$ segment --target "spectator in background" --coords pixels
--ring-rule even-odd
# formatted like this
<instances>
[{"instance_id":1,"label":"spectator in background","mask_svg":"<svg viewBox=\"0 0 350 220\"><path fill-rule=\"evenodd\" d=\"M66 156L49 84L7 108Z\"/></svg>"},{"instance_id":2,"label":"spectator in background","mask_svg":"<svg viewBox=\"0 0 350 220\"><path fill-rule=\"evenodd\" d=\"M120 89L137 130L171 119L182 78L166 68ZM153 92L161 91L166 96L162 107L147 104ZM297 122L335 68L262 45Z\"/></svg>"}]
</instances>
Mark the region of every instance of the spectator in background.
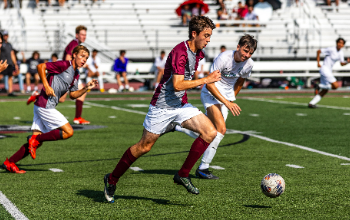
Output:
<instances>
[{"instance_id":1,"label":"spectator in background","mask_svg":"<svg viewBox=\"0 0 350 220\"><path fill-rule=\"evenodd\" d=\"M221 53L226 51L226 46L224 45L223 44L220 48L220 53L215 56L213 60L217 59L215 58L218 57Z\"/></svg>"},{"instance_id":2,"label":"spectator in background","mask_svg":"<svg viewBox=\"0 0 350 220\"><path fill-rule=\"evenodd\" d=\"M7 60L4 61L0 60L0 80L2 77L1 72L7 69L8 66L7 61ZM1 32L0 35L0 52L1 54L1 49L3 41L3 36Z\"/></svg>"},{"instance_id":3,"label":"spectator in background","mask_svg":"<svg viewBox=\"0 0 350 220\"><path fill-rule=\"evenodd\" d=\"M47 0L47 5L50 6L51 6L51 0ZM39 3L39 0L34 0L36 1L36 5L40 4Z\"/></svg>"},{"instance_id":4,"label":"spectator in background","mask_svg":"<svg viewBox=\"0 0 350 220\"><path fill-rule=\"evenodd\" d=\"M8 41L8 33L9 32L5 31L3 33L3 38L2 45L1 49L0 60L3 61L7 60L8 66L1 74L3 75L1 76L0 76L2 79L2 76L8 76L8 96L16 96L13 92L13 75L14 69L17 73L19 70L15 54L12 46Z\"/></svg>"},{"instance_id":5,"label":"spectator in background","mask_svg":"<svg viewBox=\"0 0 350 220\"><path fill-rule=\"evenodd\" d=\"M35 83L34 91L37 92L38 92L38 88L39 80L40 80L37 68L38 65L45 62L41 59L40 60L40 55L38 51L34 51L31 58L27 60L25 58L23 53L23 63L26 63L28 66L28 72L26 73L26 77L27 93L30 93L31 91L31 77L34 77Z\"/></svg>"},{"instance_id":6,"label":"spectator in background","mask_svg":"<svg viewBox=\"0 0 350 220\"><path fill-rule=\"evenodd\" d=\"M94 76L98 78L98 82L100 89L101 92L104 92L103 75L103 73L98 70L99 66L101 65L101 61L99 57L97 56L98 52L96 49L94 49L91 56L88 59L86 65L87 63L86 74L86 78L87 82L90 82Z\"/></svg>"},{"instance_id":7,"label":"spectator in background","mask_svg":"<svg viewBox=\"0 0 350 220\"><path fill-rule=\"evenodd\" d=\"M22 61L19 59L18 59L17 55L19 51L15 50L14 50L17 62L18 67L19 67L17 72L14 72L13 76L18 76L18 81L20 89L21 94L22 93L25 93L23 82L23 76L20 72L20 66L22 62L24 57L24 53L22 51L21 53L22 57Z\"/></svg>"},{"instance_id":8,"label":"spectator in background","mask_svg":"<svg viewBox=\"0 0 350 220\"><path fill-rule=\"evenodd\" d=\"M156 57L154 65L155 65L157 69L156 72L156 79L155 88L156 90L163 76L166 62L165 51L161 51L160 57Z\"/></svg>"},{"instance_id":9,"label":"spectator in background","mask_svg":"<svg viewBox=\"0 0 350 220\"><path fill-rule=\"evenodd\" d=\"M201 9L201 5L200 4L196 4L195 7L192 8L192 17L195 16L199 16L204 14L204 11Z\"/></svg>"},{"instance_id":10,"label":"spectator in background","mask_svg":"<svg viewBox=\"0 0 350 220\"><path fill-rule=\"evenodd\" d=\"M243 5L241 1L239 1L238 4L238 9L236 10L232 9L234 10L232 11L237 13L237 18L236 16L235 20L244 20L245 16L248 12L248 7L247 5Z\"/></svg>"},{"instance_id":11,"label":"spectator in background","mask_svg":"<svg viewBox=\"0 0 350 220\"><path fill-rule=\"evenodd\" d=\"M248 9L248 13L245 15L244 20L259 20L258 16L254 13L253 8L254 10L253 6L249 6ZM257 24L248 24L247 26L251 27L253 26L258 27L261 25Z\"/></svg>"},{"instance_id":12,"label":"spectator in background","mask_svg":"<svg viewBox=\"0 0 350 220\"><path fill-rule=\"evenodd\" d=\"M58 55L55 53L54 52L51 56L51 60L50 58L49 62L54 62L58 61Z\"/></svg>"},{"instance_id":13,"label":"spectator in background","mask_svg":"<svg viewBox=\"0 0 350 220\"><path fill-rule=\"evenodd\" d=\"M115 73L116 71L116 77L118 84L119 88L118 89L119 92L123 91L124 89L129 90L129 83L127 77L127 73L126 71L128 60L129 59L125 58L126 51L124 50L120 50L120 56L115 60L114 69ZM120 76L121 74L124 79L125 87L123 85L120 79Z\"/></svg>"},{"instance_id":14,"label":"spectator in background","mask_svg":"<svg viewBox=\"0 0 350 220\"><path fill-rule=\"evenodd\" d=\"M181 11L182 23L183 26L187 26L190 20L191 20L192 14L191 9L190 11L190 6L188 5L184 5Z\"/></svg>"},{"instance_id":15,"label":"spectator in background","mask_svg":"<svg viewBox=\"0 0 350 220\"><path fill-rule=\"evenodd\" d=\"M203 59L198 62L198 66L197 69L194 74L194 80L200 79L206 77L204 76L208 75L208 71L204 71L204 66L206 62L205 56ZM200 87L201 86L197 87L199 89Z\"/></svg>"},{"instance_id":16,"label":"spectator in background","mask_svg":"<svg viewBox=\"0 0 350 220\"><path fill-rule=\"evenodd\" d=\"M325 0L327 5L330 6L331 6L331 0ZM339 0L335 0L335 3L338 8L339 5Z\"/></svg>"}]
</instances>

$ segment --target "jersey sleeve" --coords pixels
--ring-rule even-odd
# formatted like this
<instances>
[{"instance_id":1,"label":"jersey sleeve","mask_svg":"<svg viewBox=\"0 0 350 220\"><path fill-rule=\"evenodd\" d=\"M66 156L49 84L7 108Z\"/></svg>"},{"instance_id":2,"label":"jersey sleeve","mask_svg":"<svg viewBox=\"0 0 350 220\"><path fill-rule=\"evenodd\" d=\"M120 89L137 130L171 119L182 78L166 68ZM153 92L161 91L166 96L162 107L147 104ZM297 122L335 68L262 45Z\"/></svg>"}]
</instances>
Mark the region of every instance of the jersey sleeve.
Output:
<instances>
[{"instance_id":1,"label":"jersey sleeve","mask_svg":"<svg viewBox=\"0 0 350 220\"><path fill-rule=\"evenodd\" d=\"M251 75L251 73L253 66L249 66L241 77L247 79L245 78L249 78Z\"/></svg>"},{"instance_id":2,"label":"jersey sleeve","mask_svg":"<svg viewBox=\"0 0 350 220\"><path fill-rule=\"evenodd\" d=\"M339 54L340 62L343 63L345 62L344 58L344 54L343 51L340 51L340 56Z\"/></svg>"},{"instance_id":3,"label":"jersey sleeve","mask_svg":"<svg viewBox=\"0 0 350 220\"><path fill-rule=\"evenodd\" d=\"M185 73L185 68L187 61L187 55L185 51L179 50L174 50L171 59L171 64L173 73L181 75L184 75Z\"/></svg>"},{"instance_id":4,"label":"jersey sleeve","mask_svg":"<svg viewBox=\"0 0 350 220\"><path fill-rule=\"evenodd\" d=\"M63 72L70 66L70 62L68 61L59 61L55 62L50 62L46 63L46 68L49 74L59 74Z\"/></svg>"},{"instance_id":5,"label":"jersey sleeve","mask_svg":"<svg viewBox=\"0 0 350 220\"><path fill-rule=\"evenodd\" d=\"M222 54L220 54L214 61L212 65L211 66L210 71L211 73L216 70L219 70L221 73L224 68L224 64L225 64L224 60L222 56Z\"/></svg>"},{"instance_id":6,"label":"jersey sleeve","mask_svg":"<svg viewBox=\"0 0 350 220\"><path fill-rule=\"evenodd\" d=\"M328 56L332 53L331 52L332 47L327 47L329 48L323 48L321 49L321 53L326 56Z\"/></svg>"},{"instance_id":7,"label":"jersey sleeve","mask_svg":"<svg viewBox=\"0 0 350 220\"><path fill-rule=\"evenodd\" d=\"M71 55L72 57L72 52L75 47L79 45L77 41L74 40L70 43L69 43L65 49L65 54L67 55ZM66 59L66 57L63 58Z\"/></svg>"}]
</instances>

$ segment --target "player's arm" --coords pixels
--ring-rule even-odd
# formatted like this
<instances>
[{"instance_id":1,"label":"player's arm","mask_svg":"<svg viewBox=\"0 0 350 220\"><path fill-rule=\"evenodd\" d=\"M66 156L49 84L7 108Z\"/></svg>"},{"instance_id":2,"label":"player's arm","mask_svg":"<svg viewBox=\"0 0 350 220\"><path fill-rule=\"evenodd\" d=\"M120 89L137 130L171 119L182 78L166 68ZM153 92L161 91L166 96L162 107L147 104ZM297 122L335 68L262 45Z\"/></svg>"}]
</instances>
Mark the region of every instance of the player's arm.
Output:
<instances>
[{"instance_id":1,"label":"player's arm","mask_svg":"<svg viewBox=\"0 0 350 220\"><path fill-rule=\"evenodd\" d=\"M221 94L215 85L215 83L210 83L206 85L206 87L211 94L218 100L224 104L231 112L234 116L237 115L237 116L239 115L241 110L239 106L235 103L228 100Z\"/></svg>"},{"instance_id":2,"label":"player's arm","mask_svg":"<svg viewBox=\"0 0 350 220\"><path fill-rule=\"evenodd\" d=\"M347 62L340 62L341 66L345 66L346 65L350 62L350 58L347 58Z\"/></svg>"},{"instance_id":3,"label":"player's arm","mask_svg":"<svg viewBox=\"0 0 350 220\"><path fill-rule=\"evenodd\" d=\"M72 55L68 54L67 54L65 58L66 61L71 61L72 59Z\"/></svg>"},{"instance_id":4,"label":"player's arm","mask_svg":"<svg viewBox=\"0 0 350 220\"><path fill-rule=\"evenodd\" d=\"M53 89L52 89L47 80L46 75L46 65L47 64L43 63L37 66L38 73L43 85L45 89L45 91L47 96L53 96L57 97L56 96Z\"/></svg>"},{"instance_id":5,"label":"player's arm","mask_svg":"<svg viewBox=\"0 0 350 220\"><path fill-rule=\"evenodd\" d=\"M6 69L7 69L8 66L7 61L8 60L2 61L1 59L0 64L0 73Z\"/></svg>"},{"instance_id":6,"label":"player's arm","mask_svg":"<svg viewBox=\"0 0 350 220\"><path fill-rule=\"evenodd\" d=\"M193 80L186 80L184 79L184 75L174 74L173 77L173 85L176 92L181 91L197 87L204 84L213 83L217 81L221 80L221 73L218 71L220 70L215 70L209 75L208 76L201 79Z\"/></svg>"},{"instance_id":7,"label":"player's arm","mask_svg":"<svg viewBox=\"0 0 350 220\"><path fill-rule=\"evenodd\" d=\"M240 77L236 82L234 88L235 95L236 97L242 88L245 81L245 78Z\"/></svg>"},{"instance_id":8,"label":"player's arm","mask_svg":"<svg viewBox=\"0 0 350 220\"><path fill-rule=\"evenodd\" d=\"M316 57L317 61L317 66L320 67L321 67L320 60L320 58L321 50L318 50L317 53L317 59Z\"/></svg>"},{"instance_id":9,"label":"player's arm","mask_svg":"<svg viewBox=\"0 0 350 220\"><path fill-rule=\"evenodd\" d=\"M11 52L11 57L12 61L15 66L16 73L17 71L18 73L19 67L17 63L17 60L13 49Z\"/></svg>"},{"instance_id":10,"label":"player's arm","mask_svg":"<svg viewBox=\"0 0 350 220\"><path fill-rule=\"evenodd\" d=\"M95 79L93 79L85 85L82 89L75 91L71 91L70 94L70 98L72 99L76 99L80 97L84 94L89 90L90 90L96 86L98 85L98 81Z\"/></svg>"}]
</instances>

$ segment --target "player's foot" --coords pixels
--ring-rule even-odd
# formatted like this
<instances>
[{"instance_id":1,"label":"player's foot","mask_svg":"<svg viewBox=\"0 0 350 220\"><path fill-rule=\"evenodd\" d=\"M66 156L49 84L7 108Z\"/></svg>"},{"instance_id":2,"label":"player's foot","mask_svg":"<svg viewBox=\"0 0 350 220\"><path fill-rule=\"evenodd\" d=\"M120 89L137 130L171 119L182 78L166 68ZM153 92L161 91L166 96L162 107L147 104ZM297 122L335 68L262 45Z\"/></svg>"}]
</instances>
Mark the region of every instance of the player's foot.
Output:
<instances>
[{"instance_id":1,"label":"player's foot","mask_svg":"<svg viewBox=\"0 0 350 220\"><path fill-rule=\"evenodd\" d=\"M204 179L218 179L220 178L216 176L211 173L212 172L208 170L210 169L202 169L202 170L198 168L196 171L196 177L198 177Z\"/></svg>"},{"instance_id":2,"label":"player's foot","mask_svg":"<svg viewBox=\"0 0 350 220\"><path fill-rule=\"evenodd\" d=\"M17 97L17 95L16 95L12 92L13 93L9 93L8 96L11 97Z\"/></svg>"},{"instance_id":3,"label":"player's foot","mask_svg":"<svg viewBox=\"0 0 350 220\"><path fill-rule=\"evenodd\" d=\"M171 123L167 126L165 131L161 134L159 135L161 136L165 134L170 132L174 132L175 130L176 124L172 122L173 123Z\"/></svg>"},{"instance_id":4,"label":"player's foot","mask_svg":"<svg viewBox=\"0 0 350 220\"><path fill-rule=\"evenodd\" d=\"M315 95L319 94L319 90L320 88L318 84L315 85L315 89L314 93Z\"/></svg>"},{"instance_id":5,"label":"player's foot","mask_svg":"<svg viewBox=\"0 0 350 220\"><path fill-rule=\"evenodd\" d=\"M90 124L90 121L88 121L80 117L81 118L74 118L73 122L76 124L82 124L83 125Z\"/></svg>"},{"instance_id":6,"label":"player's foot","mask_svg":"<svg viewBox=\"0 0 350 220\"><path fill-rule=\"evenodd\" d=\"M9 161L7 157L5 161L2 165L2 167L8 171L9 172L20 174L23 174L27 172L23 170L19 170L19 169L16 165L15 163Z\"/></svg>"},{"instance_id":7,"label":"player's foot","mask_svg":"<svg viewBox=\"0 0 350 220\"><path fill-rule=\"evenodd\" d=\"M311 108L317 108L317 106L316 105L308 104L308 107Z\"/></svg>"},{"instance_id":8,"label":"player's foot","mask_svg":"<svg viewBox=\"0 0 350 220\"><path fill-rule=\"evenodd\" d=\"M40 143L38 140L36 140L37 135L31 135L29 138L28 145L29 143L29 145L28 149L30 154L33 159L37 158L36 157L36 151L37 147L41 144Z\"/></svg>"},{"instance_id":9,"label":"player's foot","mask_svg":"<svg viewBox=\"0 0 350 220\"><path fill-rule=\"evenodd\" d=\"M108 179L110 174L106 174L104 177L104 185L105 185L104 189L104 193L106 200L110 203L114 203L114 194L116 189L116 185L110 184L108 183Z\"/></svg>"},{"instance_id":10,"label":"player's foot","mask_svg":"<svg viewBox=\"0 0 350 220\"><path fill-rule=\"evenodd\" d=\"M27 105L31 104L30 103L35 101L39 95L40 94L36 91L34 91L30 97L29 97L27 101Z\"/></svg>"},{"instance_id":11,"label":"player's foot","mask_svg":"<svg viewBox=\"0 0 350 220\"><path fill-rule=\"evenodd\" d=\"M189 192L193 194L199 194L199 189L195 187L192 183L190 178L188 177L180 177L178 173L176 173L173 179L175 184L176 182L179 185L183 185L187 190Z\"/></svg>"}]
</instances>

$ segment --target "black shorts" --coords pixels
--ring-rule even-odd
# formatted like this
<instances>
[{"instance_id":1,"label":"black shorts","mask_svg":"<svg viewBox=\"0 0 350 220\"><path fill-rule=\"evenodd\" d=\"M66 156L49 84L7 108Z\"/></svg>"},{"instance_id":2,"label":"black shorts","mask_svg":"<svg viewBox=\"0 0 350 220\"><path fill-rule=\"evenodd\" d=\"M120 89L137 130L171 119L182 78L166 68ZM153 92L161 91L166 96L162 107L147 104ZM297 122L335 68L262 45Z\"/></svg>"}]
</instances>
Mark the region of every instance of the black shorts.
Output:
<instances>
[{"instance_id":1,"label":"black shorts","mask_svg":"<svg viewBox=\"0 0 350 220\"><path fill-rule=\"evenodd\" d=\"M32 76L34 77L35 74L38 74L37 70L36 72L29 71L28 73Z\"/></svg>"},{"instance_id":2,"label":"black shorts","mask_svg":"<svg viewBox=\"0 0 350 220\"><path fill-rule=\"evenodd\" d=\"M7 69L6 69L0 73L1 74L5 76L7 75L8 76L13 76L13 72L15 69L16 68L12 65L8 65Z\"/></svg>"}]
</instances>

